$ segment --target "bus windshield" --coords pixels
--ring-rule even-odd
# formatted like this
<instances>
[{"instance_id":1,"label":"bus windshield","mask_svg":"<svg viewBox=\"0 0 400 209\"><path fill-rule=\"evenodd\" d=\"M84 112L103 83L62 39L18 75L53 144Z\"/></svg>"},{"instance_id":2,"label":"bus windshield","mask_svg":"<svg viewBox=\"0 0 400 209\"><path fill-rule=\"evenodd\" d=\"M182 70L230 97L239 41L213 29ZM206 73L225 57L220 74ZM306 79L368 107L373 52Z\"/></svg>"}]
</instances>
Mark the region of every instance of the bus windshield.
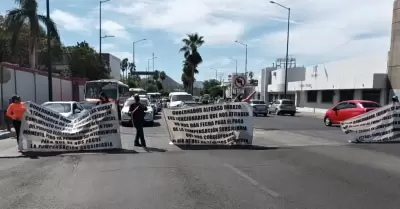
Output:
<instances>
[{"instance_id":1,"label":"bus windshield","mask_svg":"<svg viewBox=\"0 0 400 209\"><path fill-rule=\"evenodd\" d=\"M129 91L130 96L133 96L137 94L140 95L146 95L147 92L143 89L139 88L130 88Z\"/></svg>"},{"instance_id":2,"label":"bus windshield","mask_svg":"<svg viewBox=\"0 0 400 209\"><path fill-rule=\"evenodd\" d=\"M161 94L157 93L149 93L147 94L150 99L151 102L156 101L161 99Z\"/></svg>"},{"instance_id":3,"label":"bus windshield","mask_svg":"<svg viewBox=\"0 0 400 209\"><path fill-rule=\"evenodd\" d=\"M88 82L87 84L86 82L85 98L93 99L95 98L99 98L99 96L100 92L104 92L110 99L118 99L118 85L117 83L107 82Z\"/></svg>"}]
</instances>

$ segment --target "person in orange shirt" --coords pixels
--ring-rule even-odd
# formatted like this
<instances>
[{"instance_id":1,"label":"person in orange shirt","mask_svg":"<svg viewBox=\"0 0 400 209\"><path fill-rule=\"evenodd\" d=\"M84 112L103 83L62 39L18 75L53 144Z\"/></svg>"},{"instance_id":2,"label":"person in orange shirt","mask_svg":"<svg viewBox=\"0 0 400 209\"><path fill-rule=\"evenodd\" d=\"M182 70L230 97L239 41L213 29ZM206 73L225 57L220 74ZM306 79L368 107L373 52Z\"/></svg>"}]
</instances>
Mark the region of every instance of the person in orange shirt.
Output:
<instances>
[{"instance_id":1,"label":"person in orange shirt","mask_svg":"<svg viewBox=\"0 0 400 209\"><path fill-rule=\"evenodd\" d=\"M6 115L12 119L13 120L13 124L16 134L17 139L17 143L19 144L19 140L21 124L21 121L23 117L25 110L25 106L23 102L21 102L21 97L14 95L11 100L12 102L8 107Z\"/></svg>"}]
</instances>

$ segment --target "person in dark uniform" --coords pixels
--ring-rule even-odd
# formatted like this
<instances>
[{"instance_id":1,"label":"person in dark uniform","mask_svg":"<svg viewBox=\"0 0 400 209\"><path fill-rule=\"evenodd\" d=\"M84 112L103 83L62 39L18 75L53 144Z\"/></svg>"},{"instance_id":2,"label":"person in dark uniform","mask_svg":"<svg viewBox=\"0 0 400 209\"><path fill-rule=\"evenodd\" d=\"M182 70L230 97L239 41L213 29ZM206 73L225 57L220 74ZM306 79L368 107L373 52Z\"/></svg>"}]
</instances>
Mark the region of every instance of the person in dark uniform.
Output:
<instances>
[{"instance_id":1,"label":"person in dark uniform","mask_svg":"<svg viewBox=\"0 0 400 209\"><path fill-rule=\"evenodd\" d=\"M140 99L139 95L135 95L134 97L135 103L132 104L129 109L129 112L131 116L133 124L136 129L136 135L134 143L134 146L141 146L145 148L146 148L146 141L145 141L143 128L145 120L144 121L145 111L147 111L147 107L144 105L140 103ZM140 138L140 142L139 144L139 140Z\"/></svg>"},{"instance_id":2,"label":"person in dark uniform","mask_svg":"<svg viewBox=\"0 0 400 209\"><path fill-rule=\"evenodd\" d=\"M101 100L95 104L97 105L104 104L110 102L110 101L107 95L103 92L101 92L99 96L99 100Z\"/></svg>"}]
</instances>

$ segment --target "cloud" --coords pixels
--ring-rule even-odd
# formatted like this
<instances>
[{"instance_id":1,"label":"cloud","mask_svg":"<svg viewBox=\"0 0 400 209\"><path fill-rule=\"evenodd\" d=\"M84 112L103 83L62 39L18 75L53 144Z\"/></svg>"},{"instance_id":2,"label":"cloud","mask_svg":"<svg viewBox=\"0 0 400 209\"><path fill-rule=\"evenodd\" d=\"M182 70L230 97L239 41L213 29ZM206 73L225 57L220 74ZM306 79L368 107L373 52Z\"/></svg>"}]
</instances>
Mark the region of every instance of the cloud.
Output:
<instances>
[{"instance_id":1,"label":"cloud","mask_svg":"<svg viewBox=\"0 0 400 209\"><path fill-rule=\"evenodd\" d=\"M386 53L389 47L391 19L392 3L388 1L362 0L358 0L346 1L346 6L343 6L345 1L322 0L324 1L313 1L313 7L298 6L308 15L297 17L303 20L303 24L297 25L291 25L290 36L290 44L289 53L308 62L317 62L328 61L334 59L342 59L348 57L355 56L367 53ZM272 53L277 56L282 56L285 54L286 38L286 29L266 34L257 39L251 41L259 44L265 49L264 53ZM353 10L357 7L357 13Z\"/></svg>"},{"instance_id":2,"label":"cloud","mask_svg":"<svg viewBox=\"0 0 400 209\"><path fill-rule=\"evenodd\" d=\"M83 18L78 17L70 13L57 9L55 9L51 14L51 18L56 22L58 27L61 27L68 31L86 32L90 31L88 27L90 21L87 20Z\"/></svg>"},{"instance_id":3,"label":"cloud","mask_svg":"<svg viewBox=\"0 0 400 209\"><path fill-rule=\"evenodd\" d=\"M130 35L127 31L125 27L118 23L114 21L110 20L103 20L101 25L102 25L103 36L106 35L114 36L117 38L121 38L130 40L131 39Z\"/></svg>"}]
</instances>

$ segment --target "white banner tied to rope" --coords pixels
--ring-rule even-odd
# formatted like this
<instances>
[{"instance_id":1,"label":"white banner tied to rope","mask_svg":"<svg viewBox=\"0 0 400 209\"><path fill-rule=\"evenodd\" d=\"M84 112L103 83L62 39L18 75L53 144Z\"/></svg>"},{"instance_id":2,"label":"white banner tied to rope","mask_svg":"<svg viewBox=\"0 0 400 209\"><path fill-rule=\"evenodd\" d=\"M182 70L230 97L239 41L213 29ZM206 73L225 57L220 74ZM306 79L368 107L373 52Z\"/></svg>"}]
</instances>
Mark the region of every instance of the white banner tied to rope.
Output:
<instances>
[{"instance_id":1,"label":"white banner tied to rope","mask_svg":"<svg viewBox=\"0 0 400 209\"><path fill-rule=\"evenodd\" d=\"M374 110L342 122L341 125L342 130L351 137L349 141L352 142L362 143L365 142L379 142L394 141L400 139L400 103L391 104Z\"/></svg>"},{"instance_id":2,"label":"white banner tied to rope","mask_svg":"<svg viewBox=\"0 0 400 209\"><path fill-rule=\"evenodd\" d=\"M42 152L68 152L88 150L101 150L121 148L121 140L119 130L119 123L117 110L114 103L103 104L96 106L89 110L85 110L72 119L64 116L52 110L28 101L25 105L26 109L21 127L21 138L19 146L23 151Z\"/></svg>"},{"instance_id":3,"label":"white banner tied to rope","mask_svg":"<svg viewBox=\"0 0 400 209\"><path fill-rule=\"evenodd\" d=\"M184 145L251 145L253 138L253 114L251 106L249 104L242 102L236 103L228 103L209 105L168 109L164 109L163 112L167 125L170 136L170 139L173 144Z\"/></svg>"}]
</instances>

